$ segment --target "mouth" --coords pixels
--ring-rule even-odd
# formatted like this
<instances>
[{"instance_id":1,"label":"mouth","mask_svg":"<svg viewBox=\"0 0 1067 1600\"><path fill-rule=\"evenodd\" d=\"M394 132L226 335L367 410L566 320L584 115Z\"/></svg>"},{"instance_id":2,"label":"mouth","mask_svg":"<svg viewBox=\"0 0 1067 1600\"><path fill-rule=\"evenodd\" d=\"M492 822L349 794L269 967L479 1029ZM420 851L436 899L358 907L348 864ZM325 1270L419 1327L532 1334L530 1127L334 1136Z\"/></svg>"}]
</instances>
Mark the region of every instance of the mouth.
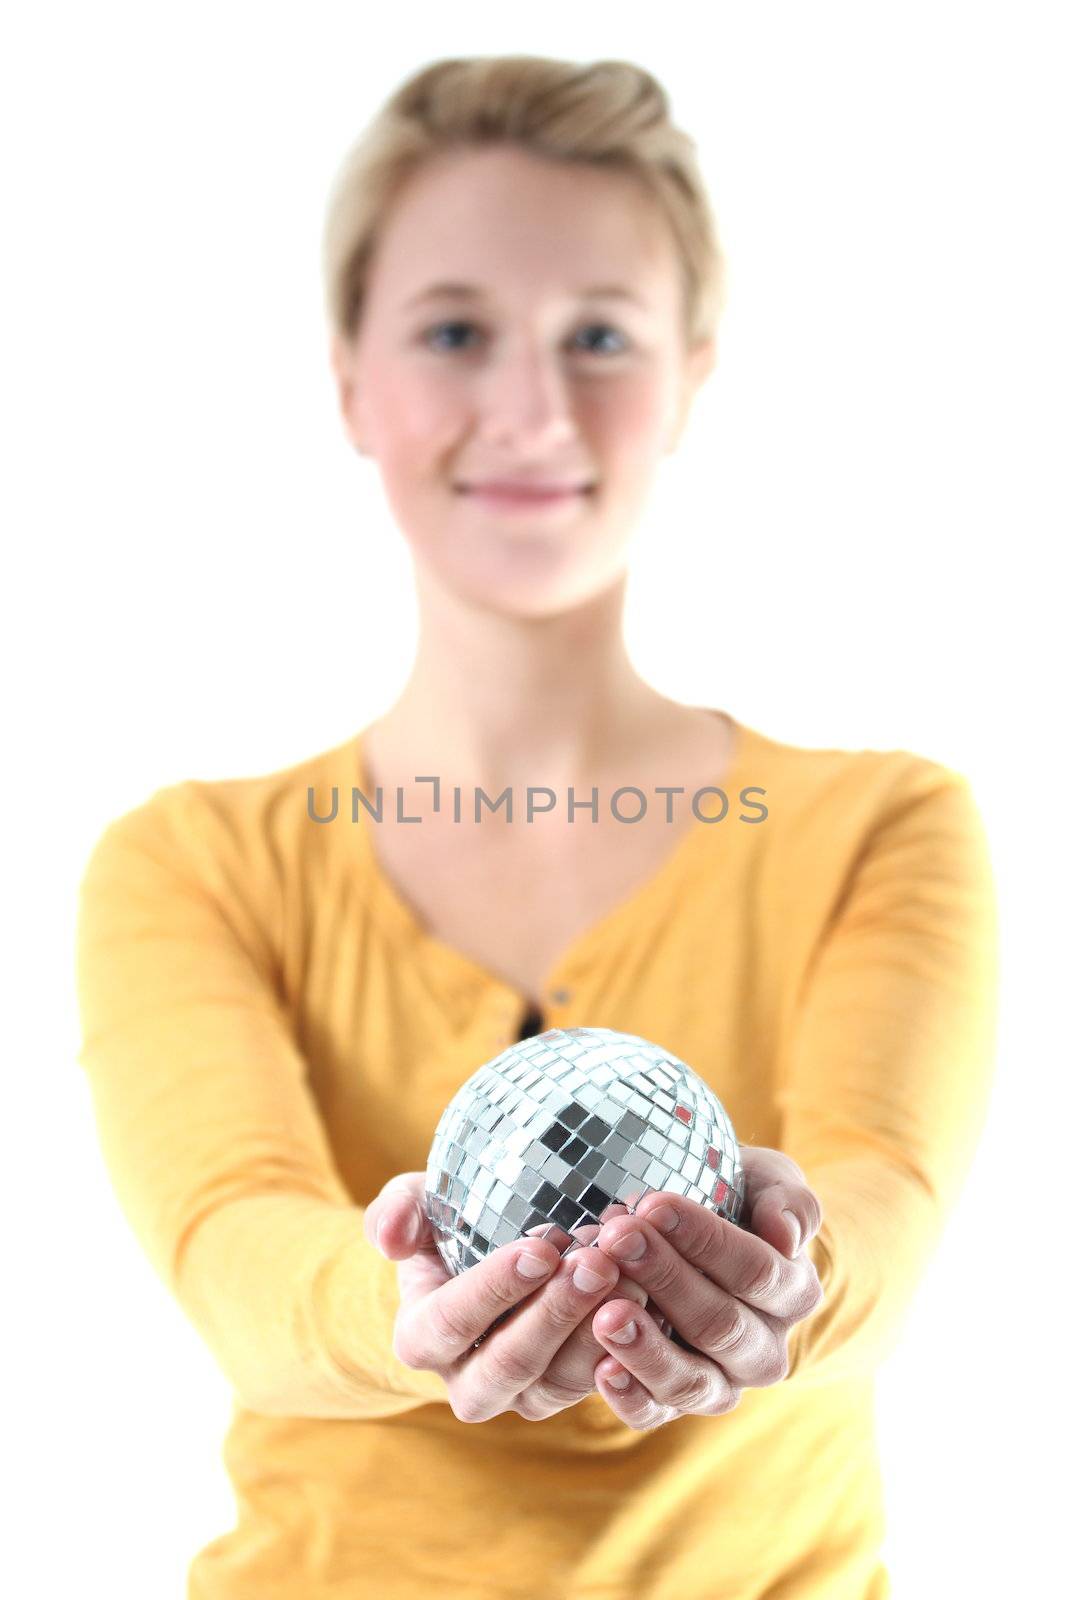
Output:
<instances>
[{"instance_id":1,"label":"mouth","mask_svg":"<svg viewBox=\"0 0 1067 1600\"><path fill-rule=\"evenodd\" d=\"M569 504L591 495L595 487L592 483L568 485L541 485L499 482L488 482L477 484L456 484L456 492L466 496L477 502L501 509L537 509Z\"/></svg>"}]
</instances>

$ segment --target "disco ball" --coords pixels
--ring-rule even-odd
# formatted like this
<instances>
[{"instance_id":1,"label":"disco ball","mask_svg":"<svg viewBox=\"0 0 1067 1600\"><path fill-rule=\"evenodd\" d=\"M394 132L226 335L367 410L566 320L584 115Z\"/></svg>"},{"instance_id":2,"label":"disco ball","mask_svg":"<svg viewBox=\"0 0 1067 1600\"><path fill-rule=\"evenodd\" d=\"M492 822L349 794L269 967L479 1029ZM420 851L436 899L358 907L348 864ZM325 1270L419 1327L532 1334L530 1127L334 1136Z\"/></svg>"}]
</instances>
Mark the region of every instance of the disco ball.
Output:
<instances>
[{"instance_id":1,"label":"disco ball","mask_svg":"<svg viewBox=\"0 0 1067 1600\"><path fill-rule=\"evenodd\" d=\"M426 1205L437 1248L451 1275L457 1275L534 1228L561 1229L563 1255L587 1242L576 1231L600 1224L605 1208L656 1190L690 1197L738 1225L744 1198L744 1176L734 1131L722 1104L702 1079L677 1056L641 1037L605 1028L552 1029L517 1042L477 1070L456 1093L439 1120L426 1167Z\"/></svg>"}]
</instances>

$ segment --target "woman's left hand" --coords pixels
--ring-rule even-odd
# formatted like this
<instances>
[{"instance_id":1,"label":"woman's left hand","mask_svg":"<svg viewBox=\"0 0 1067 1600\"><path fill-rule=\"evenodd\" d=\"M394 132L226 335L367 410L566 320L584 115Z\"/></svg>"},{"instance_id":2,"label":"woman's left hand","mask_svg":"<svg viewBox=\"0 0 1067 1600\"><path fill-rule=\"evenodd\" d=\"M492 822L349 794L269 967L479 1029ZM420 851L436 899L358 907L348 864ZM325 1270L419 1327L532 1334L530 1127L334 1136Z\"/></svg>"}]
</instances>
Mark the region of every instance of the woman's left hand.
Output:
<instances>
[{"instance_id":1,"label":"woman's left hand","mask_svg":"<svg viewBox=\"0 0 1067 1600\"><path fill-rule=\"evenodd\" d=\"M650 1430L683 1414L716 1415L735 1408L745 1387L766 1387L781 1381L788 1372L787 1336L791 1328L818 1308L824 1295L813 1260L802 1251L822 1225L821 1207L794 1160L772 1148L741 1146L746 1189L741 1227L693 1200L662 1191L644 1194L633 1214L606 1222L596 1241L647 1294L690 1348L672 1343L650 1313L629 1303L608 1301L593 1318L593 1333L611 1354L594 1369L598 1391L621 1419L637 1430ZM795 1245L787 1212L797 1217L800 1232ZM637 1238L644 1242L640 1256L627 1252ZM633 1328L629 1342L619 1342L618 1332ZM620 1390L610 1380L628 1378Z\"/></svg>"}]
</instances>

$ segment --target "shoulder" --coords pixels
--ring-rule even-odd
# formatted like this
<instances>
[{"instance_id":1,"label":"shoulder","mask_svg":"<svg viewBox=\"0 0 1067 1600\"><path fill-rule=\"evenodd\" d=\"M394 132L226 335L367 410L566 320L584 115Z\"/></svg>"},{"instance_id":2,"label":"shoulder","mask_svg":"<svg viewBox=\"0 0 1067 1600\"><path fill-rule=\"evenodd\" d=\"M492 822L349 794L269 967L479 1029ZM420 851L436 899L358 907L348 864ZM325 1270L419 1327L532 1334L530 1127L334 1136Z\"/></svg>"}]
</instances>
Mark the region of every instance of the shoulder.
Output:
<instances>
[{"instance_id":1,"label":"shoulder","mask_svg":"<svg viewBox=\"0 0 1067 1600\"><path fill-rule=\"evenodd\" d=\"M103 825L90 855L87 873L107 864L127 863L129 870L153 866L224 894L232 893L242 883L278 883L312 869L337 830L317 826L310 818L313 808L328 814L331 787L344 794L352 783L353 739L278 769L258 774L217 778L191 777L159 787Z\"/></svg>"},{"instance_id":2,"label":"shoulder","mask_svg":"<svg viewBox=\"0 0 1067 1600\"><path fill-rule=\"evenodd\" d=\"M983 820L968 776L950 764L914 750L899 748L804 746L753 731L743 782L763 788L767 819L753 834L761 836L754 860L759 887L776 916L818 926L861 884L882 884L888 892L904 892L908 885L943 883L978 885L987 895L991 873L988 846Z\"/></svg>"},{"instance_id":3,"label":"shoulder","mask_svg":"<svg viewBox=\"0 0 1067 1600\"><path fill-rule=\"evenodd\" d=\"M836 835L854 834L858 838L908 808L940 799L947 808L967 809L974 803L970 782L964 773L945 762L906 748L804 746L750 728L745 782L767 788L767 805L796 828L831 827Z\"/></svg>"}]
</instances>

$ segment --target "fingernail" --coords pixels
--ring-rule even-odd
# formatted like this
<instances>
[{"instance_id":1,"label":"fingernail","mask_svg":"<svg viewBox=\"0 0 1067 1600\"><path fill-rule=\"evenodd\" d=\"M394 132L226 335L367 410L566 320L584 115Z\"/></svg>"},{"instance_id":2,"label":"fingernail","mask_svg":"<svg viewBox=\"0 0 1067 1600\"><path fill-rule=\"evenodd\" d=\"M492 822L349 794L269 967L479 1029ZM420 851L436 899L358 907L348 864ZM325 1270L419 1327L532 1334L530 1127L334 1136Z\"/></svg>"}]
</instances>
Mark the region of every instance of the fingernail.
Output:
<instances>
[{"instance_id":1,"label":"fingernail","mask_svg":"<svg viewBox=\"0 0 1067 1600\"><path fill-rule=\"evenodd\" d=\"M630 1384L630 1375L624 1372L607 1378L608 1384L618 1390L623 1390Z\"/></svg>"},{"instance_id":2,"label":"fingernail","mask_svg":"<svg viewBox=\"0 0 1067 1600\"><path fill-rule=\"evenodd\" d=\"M518 1257L516 1268L521 1276L531 1279L541 1277L547 1274L552 1268L541 1258L533 1254L524 1252Z\"/></svg>"},{"instance_id":3,"label":"fingernail","mask_svg":"<svg viewBox=\"0 0 1067 1600\"><path fill-rule=\"evenodd\" d=\"M678 1224L680 1219L678 1213L670 1206L664 1205L653 1208L648 1214L648 1220L663 1232L668 1232L674 1229Z\"/></svg>"},{"instance_id":4,"label":"fingernail","mask_svg":"<svg viewBox=\"0 0 1067 1600\"><path fill-rule=\"evenodd\" d=\"M637 1332L636 1324L632 1319L615 1331L605 1336L616 1342L627 1344L633 1341Z\"/></svg>"},{"instance_id":5,"label":"fingernail","mask_svg":"<svg viewBox=\"0 0 1067 1600\"><path fill-rule=\"evenodd\" d=\"M417 1208L413 1211L408 1211L404 1229L405 1244L411 1245L415 1244L421 1232L421 1215Z\"/></svg>"},{"instance_id":6,"label":"fingernail","mask_svg":"<svg viewBox=\"0 0 1067 1600\"><path fill-rule=\"evenodd\" d=\"M615 1292L618 1297L629 1299L643 1309L647 1307L649 1295L647 1291L633 1281L623 1276L618 1282Z\"/></svg>"},{"instance_id":7,"label":"fingernail","mask_svg":"<svg viewBox=\"0 0 1067 1600\"><path fill-rule=\"evenodd\" d=\"M613 1240L607 1248L611 1255L626 1261L634 1261L640 1258L646 1251L646 1240L640 1232L635 1231Z\"/></svg>"},{"instance_id":8,"label":"fingernail","mask_svg":"<svg viewBox=\"0 0 1067 1600\"><path fill-rule=\"evenodd\" d=\"M585 1266L581 1265L575 1268L573 1275L574 1284L581 1292L592 1292L605 1287L610 1283L611 1279L595 1273Z\"/></svg>"},{"instance_id":9,"label":"fingernail","mask_svg":"<svg viewBox=\"0 0 1067 1600\"><path fill-rule=\"evenodd\" d=\"M790 1253L791 1258L795 1258L799 1250L803 1231L799 1220L791 1210L784 1209L782 1214L790 1229L792 1240L792 1247Z\"/></svg>"}]
</instances>

